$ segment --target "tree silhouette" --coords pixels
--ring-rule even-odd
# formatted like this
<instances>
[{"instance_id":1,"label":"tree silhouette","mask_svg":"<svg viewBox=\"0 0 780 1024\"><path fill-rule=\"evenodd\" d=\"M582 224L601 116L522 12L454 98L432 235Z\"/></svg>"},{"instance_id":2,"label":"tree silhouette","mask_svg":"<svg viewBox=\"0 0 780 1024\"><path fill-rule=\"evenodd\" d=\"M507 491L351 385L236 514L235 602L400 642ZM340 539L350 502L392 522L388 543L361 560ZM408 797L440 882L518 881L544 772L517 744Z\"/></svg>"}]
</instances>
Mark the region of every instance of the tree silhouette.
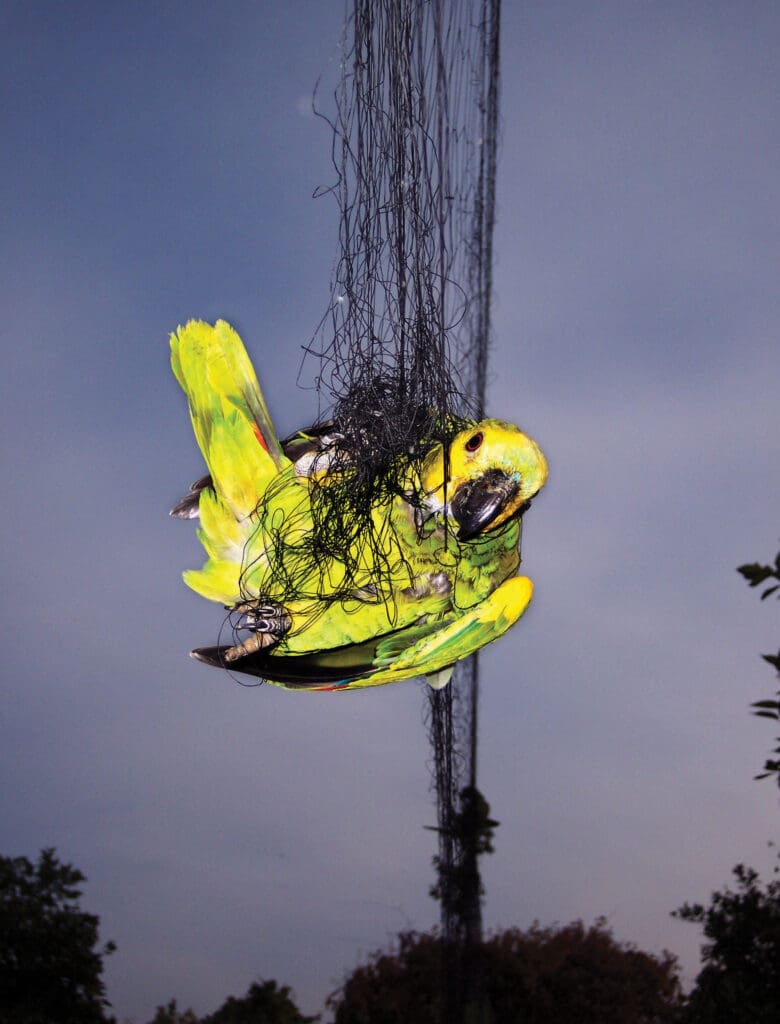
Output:
<instances>
[{"instance_id":1,"label":"tree silhouette","mask_svg":"<svg viewBox=\"0 0 780 1024\"><path fill-rule=\"evenodd\" d=\"M496 934L474 949L475 967L482 975L482 993L479 1004L470 1006L463 1017L478 1024L670 1024L676 1020L682 1001L676 960L669 952L657 957L616 941L602 919L587 929L579 920L563 927L512 929ZM359 966L329 998L328 1006L334 1013L333 1024L448 1024L442 1003L441 979L451 947L436 934L411 933L400 934L397 948L389 952L376 951L364 966Z\"/></svg>"},{"instance_id":2,"label":"tree silhouette","mask_svg":"<svg viewBox=\"0 0 780 1024\"><path fill-rule=\"evenodd\" d=\"M773 565L763 565L759 563L751 563L740 566L737 571L746 579L751 587L757 587L769 581L774 581L762 592L761 601L780 590L780 552L778 552ZM761 700L753 703L754 715L780 722L780 690L773 699ZM780 758L774 757L766 760L763 771L755 778L759 779L774 776L780 786ZM762 654L763 659L780 672L780 650L777 655ZM780 756L780 736L772 753Z\"/></svg>"},{"instance_id":3,"label":"tree silhouette","mask_svg":"<svg viewBox=\"0 0 780 1024\"><path fill-rule=\"evenodd\" d=\"M303 1016L293 1001L290 988L286 986L277 987L276 980L253 982L245 996L238 998L231 996L212 1014L201 1018L196 1016L191 1009L180 1011L174 998L165 1006L159 1006L151 1024L316 1024L320 1016Z\"/></svg>"},{"instance_id":4,"label":"tree silhouette","mask_svg":"<svg viewBox=\"0 0 780 1024\"><path fill-rule=\"evenodd\" d=\"M101 949L97 949L99 918L82 911L78 904L85 876L72 866L58 862L54 848L42 849L36 864L24 857L0 857L0 1020L5 1024L103 1024L114 1019L106 1016L107 1001L101 976L104 956L114 951L115 945L109 942Z\"/></svg>"},{"instance_id":5,"label":"tree silhouette","mask_svg":"<svg viewBox=\"0 0 780 1024\"><path fill-rule=\"evenodd\" d=\"M478 868L478 856L494 852L493 843L494 832L500 823L490 818L490 806L478 789L473 786L466 786L460 792L460 810L452 814L452 823L448 829L437 827L430 830L440 832L447 831L455 841L457 849L461 851L463 856L446 865L437 854L432 860L437 874L437 880L430 890L430 895L439 902L446 892L454 914L460 919L465 919L474 905L478 906L484 890Z\"/></svg>"},{"instance_id":6,"label":"tree silhouette","mask_svg":"<svg viewBox=\"0 0 780 1024\"><path fill-rule=\"evenodd\" d=\"M291 991L287 985L278 988L274 979L257 983L253 983L244 997L240 998L231 997L213 1014L204 1018L200 1024L314 1024L319 1020L319 1016L310 1017L302 1015L291 998Z\"/></svg>"},{"instance_id":7,"label":"tree silhouette","mask_svg":"<svg viewBox=\"0 0 780 1024\"><path fill-rule=\"evenodd\" d=\"M199 1019L192 1009L180 1010L178 1008L176 999L172 999L166 1006L158 1006L155 1015L150 1024L199 1024Z\"/></svg>"},{"instance_id":8,"label":"tree silhouette","mask_svg":"<svg viewBox=\"0 0 780 1024\"><path fill-rule=\"evenodd\" d=\"M758 873L738 864L732 871L736 880L736 891L726 888L712 894L710 905L686 904L672 914L680 919L702 924L707 941L702 948L703 968L690 995L684 1020L693 1024L776 1024L780 1019L780 879L773 880L763 888Z\"/></svg>"}]
</instances>

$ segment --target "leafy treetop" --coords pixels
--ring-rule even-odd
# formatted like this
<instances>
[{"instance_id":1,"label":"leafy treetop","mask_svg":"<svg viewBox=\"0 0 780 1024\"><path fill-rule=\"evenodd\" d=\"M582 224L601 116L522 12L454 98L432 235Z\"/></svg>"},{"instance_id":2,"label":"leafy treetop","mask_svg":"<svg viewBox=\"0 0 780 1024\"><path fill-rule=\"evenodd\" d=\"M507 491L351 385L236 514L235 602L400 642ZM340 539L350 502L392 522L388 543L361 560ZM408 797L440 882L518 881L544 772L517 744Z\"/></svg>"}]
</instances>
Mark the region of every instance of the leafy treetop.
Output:
<instances>
[{"instance_id":1,"label":"leafy treetop","mask_svg":"<svg viewBox=\"0 0 780 1024\"><path fill-rule=\"evenodd\" d=\"M278 987L275 980L252 983L245 996L238 998L230 996L221 1007L212 1014L201 1018L197 1017L191 1009L180 1011L174 998L167 1006L160 1006L150 1024L316 1024L320 1016L303 1016L293 1001L289 986Z\"/></svg>"},{"instance_id":2,"label":"leafy treetop","mask_svg":"<svg viewBox=\"0 0 780 1024\"><path fill-rule=\"evenodd\" d=\"M636 1024L672 1024L682 1003L676 958L667 952L658 957L616 942L602 918L588 929L579 921L560 927L541 928L537 923L526 931L511 929L494 935L471 951L483 985L479 1003L468 1007L463 1018L484 1024ZM337 1024L444 1024L443 992L444 960L455 951L434 932L429 934L401 933L395 950L374 952L366 965L357 967L327 1002Z\"/></svg>"},{"instance_id":3,"label":"leafy treetop","mask_svg":"<svg viewBox=\"0 0 780 1024\"><path fill-rule=\"evenodd\" d=\"M751 587L757 587L767 582L777 580L766 587L761 595L762 601L777 591L780 599L780 552L777 553L773 565L763 565L759 563L751 563L740 566L737 571L746 579ZM751 705L756 716L780 722L780 689L774 699L758 700ZM763 771L755 777L759 779L774 776L780 786L780 757L775 756L766 760ZM763 654L762 658L780 672L780 650L777 655ZM777 744L772 753L780 756L780 737L778 737Z\"/></svg>"},{"instance_id":4,"label":"leafy treetop","mask_svg":"<svg viewBox=\"0 0 780 1024\"><path fill-rule=\"evenodd\" d=\"M97 949L99 918L81 910L78 903L85 876L71 865L59 862L53 848L42 849L36 864L24 857L0 857L0 1019L5 1024L103 1024L114 1019L106 1016L107 1001L102 977L103 957L115 951L113 942Z\"/></svg>"},{"instance_id":5,"label":"leafy treetop","mask_svg":"<svg viewBox=\"0 0 780 1024\"><path fill-rule=\"evenodd\" d=\"M776 1024L780 1019L780 877L763 886L757 871L740 864L734 868L735 890L727 888L712 894L709 906L686 903L673 914L680 919L701 924L707 941L702 948L703 968L691 993L684 1021L694 1024Z\"/></svg>"}]
</instances>

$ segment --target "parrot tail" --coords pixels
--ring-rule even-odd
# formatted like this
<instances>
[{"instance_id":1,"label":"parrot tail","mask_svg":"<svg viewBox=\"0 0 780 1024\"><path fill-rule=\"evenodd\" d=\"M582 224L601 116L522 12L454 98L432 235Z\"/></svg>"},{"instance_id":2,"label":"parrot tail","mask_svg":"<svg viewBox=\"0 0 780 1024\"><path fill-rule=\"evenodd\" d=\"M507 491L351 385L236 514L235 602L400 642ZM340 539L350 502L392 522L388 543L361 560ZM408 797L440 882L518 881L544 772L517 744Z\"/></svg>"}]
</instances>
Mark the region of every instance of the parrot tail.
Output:
<instances>
[{"instance_id":1,"label":"parrot tail","mask_svg":"<svg viewBox=\"0 0 780 1024\"><path fill-rule=\"evenodd\" d=\"M239 578L245 543L253 528L250 518L270 481L290 462L285 457L270 418L255 372L239 335L224 320L211 324L193 320L171 335L171 363L174 374L186 394L195 435L211 477L199 482L194 493L201 522L199 535L209 557L203 570L184 573L185 582L203 596L230 605L240 598Z\"/></svg>"}]
</instances>

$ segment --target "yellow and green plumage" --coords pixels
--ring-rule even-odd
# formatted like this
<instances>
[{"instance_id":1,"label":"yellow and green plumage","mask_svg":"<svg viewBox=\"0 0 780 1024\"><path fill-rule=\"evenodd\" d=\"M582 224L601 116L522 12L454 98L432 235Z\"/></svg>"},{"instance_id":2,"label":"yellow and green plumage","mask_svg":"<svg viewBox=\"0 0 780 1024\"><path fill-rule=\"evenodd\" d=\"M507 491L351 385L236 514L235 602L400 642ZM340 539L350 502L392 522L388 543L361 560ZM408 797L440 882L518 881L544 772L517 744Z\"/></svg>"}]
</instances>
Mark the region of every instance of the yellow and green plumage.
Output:
<instances>
[{"instance_id":1,"label":"yellow and green plumage","mask_svg":"<svg viewBox=\"0 0 780 1024\"><path fill-rule=\"evenodd\" d=\"M295 689L354 689L425 675L433 685L445 685L452 665L504 633L525 612L534 588L529 578L518 575L520 516L547 479L547 463L535 442L513 425L500 420L463 421L450 431L449 447L434 443L420 463L399 455L393 468L400 487L393 493L380 492L368 511L368 529L354 530L342 557L320 553L317 530L323 528L312 507L317 497L339 483L345 464L339 460L338 425L323 425L279 443L250 360L237 333L224 320L212 325L194 320L171 336L172 368L188 400L195 434L209 471L172 514L200 518L199 536L208 556L204 568L184 573L185 582L199 594L235 610L250 635L232 646L200 649L192 654L203 661L260 676L277 685Z\"/></svg>"}]
</instances>

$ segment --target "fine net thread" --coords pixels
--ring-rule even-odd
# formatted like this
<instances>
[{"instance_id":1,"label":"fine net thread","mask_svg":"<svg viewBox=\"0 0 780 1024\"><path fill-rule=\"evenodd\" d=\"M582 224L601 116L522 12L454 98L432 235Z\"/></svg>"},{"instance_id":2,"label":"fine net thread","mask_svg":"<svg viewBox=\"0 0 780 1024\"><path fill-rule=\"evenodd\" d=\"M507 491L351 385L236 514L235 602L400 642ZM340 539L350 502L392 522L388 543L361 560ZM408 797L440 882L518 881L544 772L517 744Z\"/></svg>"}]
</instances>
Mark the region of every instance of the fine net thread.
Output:
<instances>
[{"instance_id":1,"label":"fine net thread","mask_svg":"<svg viewBox=\"0 0 780 1024\"><path fill-rule=\"evenodd\" d=\"M341 76L332 117L317 111L331 126L335 183L317 193L334 195L339 208L339 256L334 269L329 307L306 352L305 366L314 363L323 421L319 457L328 474L312 475L299 512L289 512L282 522L266 515L274 497L271 489L258 510L258 521L274 525L267 592L310 602L313 615L328 601L383 600L393 623L392 581L398 581L399 565L388 561L387 550L397 551L392 523L374 513L399 498L421 512L421 472L424 461L438 445L445 454L453 434L484 412L489 335L498 114L500 0L350 0L341 53ZM454 827L465 789L476 786L478 667L474 658L458 666L450 686L431 693L427 714L437 800L439 893L444 940L471 943L481 936L481 910L478 892L465 911L452 882L467 852ZM330 567L336 563L342 575L334 587ZM413 582L413 567L407 564L399 568Z\"/></svg>"},{"instance_id":2,"label":"fine net thread","mask_svg":"<svg viewBox=\"0 0 780 1024\"><path fill-rule=\"evenodd\" d=\"M342 47L342 73L331 123L336 184L331 188L340 210L339 257L334 273L330 306L308 353L319 361L317 382L321 397L345 435L343 446L351 503L323 502L325 518L335 517L337 533L364 519L372 494L398 494L394 470L401 455L416 473L432 445L446 443L466 418L484 416L489 336L498 123L500 0L352 0ZM443 938L475 942L481 936L481 911L478 893L465 913L454 910L458 901L450 883L467 853L454 834L461 793L476 786L478 664L474 657L457 666L451 685L431 693L427 716L435 770L439 841L438 862Z\"/></svg>"},{"instance_id":3,"label":"fine net thread","mask_svg":"<svg viewBox=\"0 0 780 1024\"><path fill-rule=\"evenodd\" d=\"M398 563L396 525L377 513L399 499L421 511L421 469L426 458L438 445L445 456L452 437L482 412L487 341L483 297L487 286L481 256L484 246L484 183L491 159L485 112L485 54L474 42L484 37L485 4L466 0L353 0L342 42L341 76L332 119L317 111L331 125L335 184L318 192L335 195L339 210L339 256L334 270L329 307L306 353L315 362L320 404L332 422L320 457L328 473L313 474L299 513L291 509L268 538L269 572L258 578L256 561L245 564L242 579L253 578L245 593L269 601L282 592L289 601L317 603L344 602L369 585L386 604L390 625L394 619L393 585L403 573L413 584L413 567ZM272 484L257 510L258 522L266 521L275 496ZM449 538L443 521L445 548L457 559L457 547ZM310 516L310 530L299 529L303 514ZM338 564L338 582L333 585L332 565Z\"/></svg>"}]
</instances>

